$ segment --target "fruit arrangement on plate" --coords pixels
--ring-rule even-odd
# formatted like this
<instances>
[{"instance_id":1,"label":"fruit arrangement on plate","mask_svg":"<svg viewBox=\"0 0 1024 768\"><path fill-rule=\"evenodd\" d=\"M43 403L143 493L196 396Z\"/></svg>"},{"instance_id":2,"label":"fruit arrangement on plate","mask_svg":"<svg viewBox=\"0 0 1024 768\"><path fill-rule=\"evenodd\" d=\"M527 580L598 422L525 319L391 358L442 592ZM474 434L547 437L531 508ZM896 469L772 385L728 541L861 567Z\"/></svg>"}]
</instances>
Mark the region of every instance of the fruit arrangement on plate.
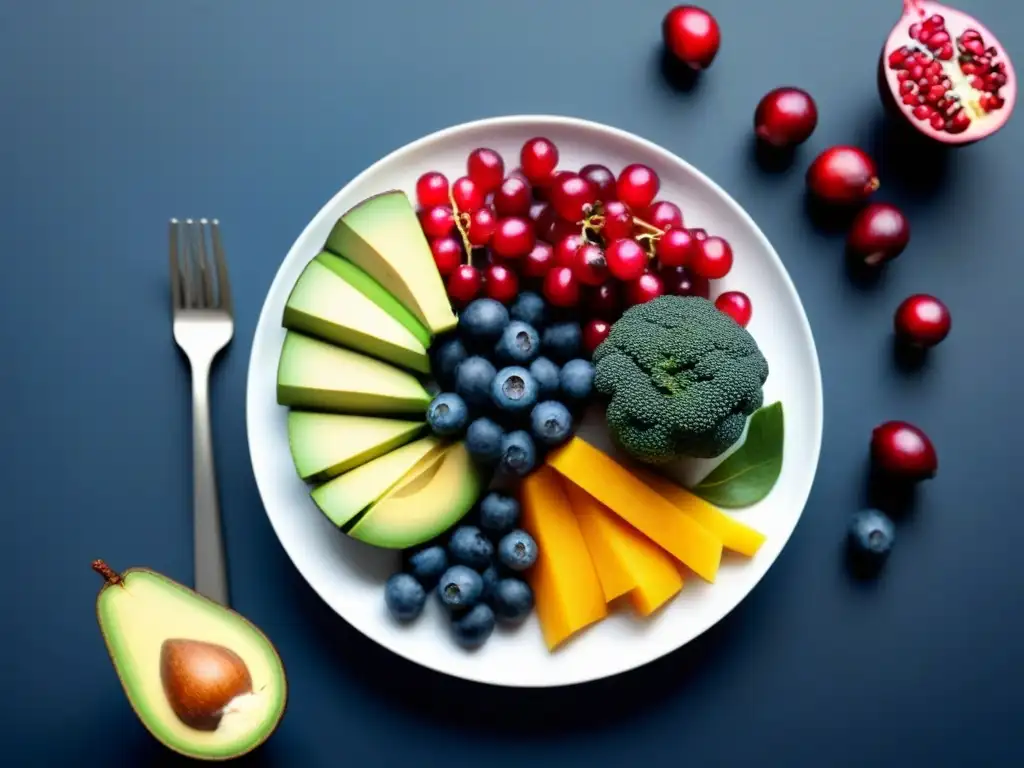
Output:
<instances>
[{"instance_id":1,"label":"fruit arrangement on plate","mask_svg":"<svg viewBox=\"0 0 1024 768\"><path fill-rule=\"evenodd\" d=\"M752 305L746 294L731 290L710 301L712 282L729 274L735 256L726 237L684 225L681 207L659 196L657 170L634 162L616 173L595 162L574 171L560 169L558 147L538 136L521 147L520 168L506 172L504 159L493 148L476 148L466 158L466 174L451 182L441 171L424 170L412 195L394 189L367 198L342 215L290 291L281 321L286 330L278 365L277 400L286 407L291 455L317 506L346 535L375 547L402 551L402 569L382 584L383 603L396 622L413 622L432 594L449 618L454 642L468 649L482 646L499 623L518 624L535 610L547 647L553 650L622 603L637 617L650 617L677 594L691 576L713 583L725 548L750 558L765 539L722 509L752 504L767 495L782 468L782 403L763 406L768 363L748 330ZM688 491L658 469L683 459L718 457L734 449L717 471ZM583 421L598 422L612 439L615 456L575 434Z\"/></svg>"}]
</instances>

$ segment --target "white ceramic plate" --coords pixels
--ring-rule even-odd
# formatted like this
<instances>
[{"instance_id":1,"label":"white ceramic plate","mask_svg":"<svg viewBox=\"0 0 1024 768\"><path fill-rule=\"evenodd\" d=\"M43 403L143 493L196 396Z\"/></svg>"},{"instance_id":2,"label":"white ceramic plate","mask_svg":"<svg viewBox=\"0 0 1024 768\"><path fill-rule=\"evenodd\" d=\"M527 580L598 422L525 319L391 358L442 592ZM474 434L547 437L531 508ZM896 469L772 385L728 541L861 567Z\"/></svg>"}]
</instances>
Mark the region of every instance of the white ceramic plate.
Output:
<instances>
[{"instance_id":1,"label":"white ceramic plate","mask_svg":"<svg viewBox=\"0 0 1024 768\"><path fill-rule=\"evenodd\" d=\"M247 419L250 450L256 480L271 523L286 551L306 581L339 615L368 637L411 661L453 676L497 685L540 687L567 685L610 676L645 664L684 645L718 622L754 588L785 546L806 504L818 462L822 432L822 385L812 333L798 295L777 253L745 211L715 183L677 156L633 134L595 123L563 117L519 116L483 120L449 128L409 144L371 166L337 193L316 215L286 255L265 301L254 338L248 376ZM467 652L454 645L436 601L430 599L424 615L410 627L391 621L383 604L383 583L399 564L398 554L368 547L341 534L317 509L292 465L286 431L286 409L276 404L276 368L283 337L281 318L287 295L306 263L318 253L336 219L364 198L397 187L413 197L416 178L434 168L454 179L464 174L467 154L478 145L496 149L515 167L522 142L538 134L551 138L561 150L559 167L575 169L589 162L601 162L616 172L629 162L644 162L661 175L661 196L680 204L688 226L699 226L729 238L737 258L732 272L716 286L718 290L740 289L751 295L754 311L750 328L769 362L770 373L765 389L765 403L782 399L787 414L783 473L771 494L756 506L735 512L742 520L767 534L767 542L753 559L727 556L714 586L691 576L679 596L650 621L617 614L585 631L553 655L545 649L535 617L513 631L497 630L482 650ZM605 440L599 424L589 424L583 433L590 440ZM708 468L705 464L680 477L690 482Z\"/></svg>"}]
</instances>

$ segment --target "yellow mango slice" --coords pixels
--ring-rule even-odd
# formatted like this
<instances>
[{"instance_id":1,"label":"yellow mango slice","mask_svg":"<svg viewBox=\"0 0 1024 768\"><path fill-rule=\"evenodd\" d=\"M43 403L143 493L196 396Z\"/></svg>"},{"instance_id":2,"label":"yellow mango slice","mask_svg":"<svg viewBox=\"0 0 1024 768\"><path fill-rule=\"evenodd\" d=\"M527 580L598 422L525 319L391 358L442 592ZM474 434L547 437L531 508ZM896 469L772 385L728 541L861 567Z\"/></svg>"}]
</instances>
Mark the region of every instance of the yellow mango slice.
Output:
<instances>
[{"instance_id":1,"label":"yellow mango slice","mask_svg":"<svg viewBox=\"0 0 1024 768\"><path fill-rule=\"evenodd\" d=\"M547 455L546 463L564 477L580 487L707 581L714 582L721 561L722 541L690 516L679 514L678 508L639 479L608 455L578 437L574 437L567 443Z\"/></svg>"},{"instance_id":2,"label":"yellow mango slice","mask_svg":"<svg viewBox=\"0 0 1024 768\"><path fill-rule=\"evenodd\" d=\"M614 586L613 592L626 585L629 599L637 614L648 617L678 593L683 588L683 579L673 558L650 540L576 485L565 480L566 492L604 587L608 579ZM606 586L606 600L613 600Z\"/></svg>"},{"instance_id":3,"label":"yellow mango slice","mask_svg":"<svg viewBox=\"0 0 1024 768\"><path fill-rule=\"evenodd\" d=\"M551 469L541 466L522 481L520 497L524 526L538 543L538 559L527 574L535 596L536 610L547 647L552 651L577 632L607 616L604 593L581 531L564 492L560 478Z\"/></svg>"},{"instance_id":4,"label":"yellow mango slice","mask_svg":"<svg viewBox=\"0 0 1024 768\"><path fill-rule=\"evenodd\" d=\"M635 476L674 505L684 514L690 517L720 538L724 547L731 551L750 557L758 551L766 539L764 534L736 520L723 511L669 479L648 469L637 467L632 469Z\"/></svg>"}]
</instances>

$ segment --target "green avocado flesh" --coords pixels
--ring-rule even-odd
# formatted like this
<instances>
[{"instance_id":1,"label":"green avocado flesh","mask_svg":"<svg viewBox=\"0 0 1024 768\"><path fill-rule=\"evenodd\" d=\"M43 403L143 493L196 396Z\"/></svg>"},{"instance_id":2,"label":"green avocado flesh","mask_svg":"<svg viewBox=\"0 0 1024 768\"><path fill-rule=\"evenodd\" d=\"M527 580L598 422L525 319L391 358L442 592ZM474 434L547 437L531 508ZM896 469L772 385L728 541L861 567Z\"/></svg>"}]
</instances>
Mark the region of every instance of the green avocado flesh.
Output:
<instances>
[{"instance_id":1,"label":"green avocado flesh","mask_svg":"<svg viewBox=\"0 0 1024 768\"><path fill-rule=\"evenodd\" d=\"M421 382L411 374L374 358L294 332L289 330L283 343L278 369L277 396L279 404L296 408L344 413L387 415L422 415L431 398Z\"/></svg>"},{"instance_id":2,"label":"green avocado flesh","mask_svg":"<svg viewBox=\"0 0 1024 768\"><path fill-rule=\"evenodd\" d=\"M392 488L417 466L443 450L444 444L433 437L424 437L381 456L351 470L314 489L311 493L313 500L325 515L337 526L343 528Z\"/></svg>"},{"instance_id":3,"label":"green avocado flesh","mask_svg":"<svg viewBox=\"0 0 1024 768\"><path fill-rule=\"evenodd\" d=\"M412 205L405 193L395 190L376 195L362 201L338 220L328 237L325 246L326 250L343 257L363 270L409 310L435 335L453 329L457 323L427 241Z\"/></svg>"},{"instance_id":4,"label":"green avocado flesh","mask_svg":"<svg viewBox=\"0 0 1024 768\"><path fill-rule=\"evenodd\" d=\"M189 757L208 760L227 759L242 755L259 745L273 732L283 714L288 693L283 665L270 642L258 628L236 613L159 574L143 569L131 569L122 574L120 584L106 584L97 599L97 616L111 658L132 707L151 734L169 748ZM166 692L162 660L165 641L206 644L228 649L242 661L251 679L251 691L234 697L217 715L215 727L196 728L187 724L177 715ZM198 677L208 670L200 662L194 669Z\"/></svg>"},{"instance_id":5,"label":"green avocado flesh","mask_svg":"<svg viewBox=\"0 0 1024 768\"><path fill-rule=\"evenodd\" d=\"M285 306L282 323L285 328L307 334L381 359L423 373L429 373L430 367L426 348L410 331L371 299L317 259L309 263L295 284Z\"/></svg>"},{"instance_id":6,"label":"green avocado flesh","mask_svg":"<svg viewBox=\"0 0 1024 768\"><path fill-rule=\"evenodd\" d=\"M377 547L392 549L404 549L421 544L445 532L459 521L473 506L486 483L470 456L463 442L446 445L441 451L419 464L383 496L370 506L348 532L350 536Z\"/></svg>"},{"instance_id":7,"label":"green avocado flesh","mask_svg":"<svg viewBox=\"0 0 1024 768\"><path fill-rule=\"evenodd\" d=\"M355 468L411 441L427 429L424 422L355 415L322 413L292 410L288 414L288 433L291 452L298 474L307 482L323 482Z\"/></svg>"}]
</instances>

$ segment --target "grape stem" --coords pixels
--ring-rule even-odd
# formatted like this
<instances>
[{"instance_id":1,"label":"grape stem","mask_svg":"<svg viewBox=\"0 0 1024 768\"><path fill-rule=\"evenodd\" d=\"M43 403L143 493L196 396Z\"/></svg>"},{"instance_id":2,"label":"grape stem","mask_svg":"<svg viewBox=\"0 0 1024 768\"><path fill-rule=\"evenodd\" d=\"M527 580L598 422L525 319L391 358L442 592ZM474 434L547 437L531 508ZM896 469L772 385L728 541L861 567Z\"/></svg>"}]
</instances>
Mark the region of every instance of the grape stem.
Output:
<instances>
[{"instance_id":1,"label":"grape stem","mask_svg":"<svg viewBox=\"0 0 1024 768\"><path fill-rule=\"evenodd\" d=\"M650 257L654 256L654 246L658 239L664 235L665 231L636 216L632 216L633 224L647 230L634 237L644 247ZM605 221L600 202L594 204L595 212L585 217L581 223L581 236L586 240L590 240L590 233L597 234L603 229Z\"/></svg>"},{"instance_id":2,"label":"grape stem","mask_svg":"<svg viewBox=\"0 0 1024 768\"><path fill-rule=\"evenodd\" d=\"M460 210L450 189L449 191L449 199L455 225L464 245L465 259L465 264L471 264L472 254L473 249L468 234L471 218L469 214Z\"/></svg>"}]
</instances>

